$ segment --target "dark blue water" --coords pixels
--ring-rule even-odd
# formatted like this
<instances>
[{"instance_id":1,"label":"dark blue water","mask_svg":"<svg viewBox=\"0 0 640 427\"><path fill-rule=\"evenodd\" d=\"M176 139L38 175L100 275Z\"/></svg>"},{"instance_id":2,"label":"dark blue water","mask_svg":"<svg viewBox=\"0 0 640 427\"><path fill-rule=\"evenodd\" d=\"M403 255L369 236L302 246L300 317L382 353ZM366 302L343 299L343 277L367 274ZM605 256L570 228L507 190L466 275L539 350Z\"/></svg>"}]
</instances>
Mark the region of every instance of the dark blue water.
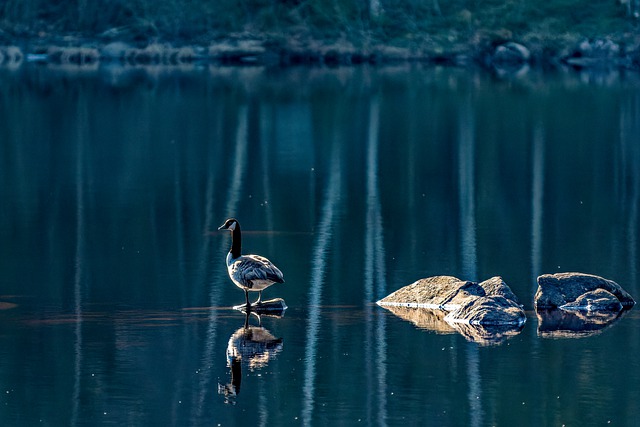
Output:
<instances>
[{"instance_id":1,"label":"dark blue water","mask_svg":"<svg viewBox=\"0 0 640 427\"><path fill-rule=\"evenodd\" d=\"M101 68L76 72L27 66L0 72L0 420L3 425L438 425L505 426L636 425L640 406L640 318L635 309L595 334L550 337L540 334L532 303L538 274L577 270L610 278L639 299L640 79L636 76L531 73L510 79L462 69L407 67L326 69L196 68L189 70L129 70ZM525 328L495 345L472 341L454 330L403 319L373 304L381 297L420 278L441 273L476 280L500 274L529 310ZM245 299L228 278L224 261L231 237L215 229L230 215L242 221L244 251L268 256L283 272L286 282L265 290L264 299L282 297L289 307L283 317L250 317L229 308Z\"/></svg>"}]
</instances>

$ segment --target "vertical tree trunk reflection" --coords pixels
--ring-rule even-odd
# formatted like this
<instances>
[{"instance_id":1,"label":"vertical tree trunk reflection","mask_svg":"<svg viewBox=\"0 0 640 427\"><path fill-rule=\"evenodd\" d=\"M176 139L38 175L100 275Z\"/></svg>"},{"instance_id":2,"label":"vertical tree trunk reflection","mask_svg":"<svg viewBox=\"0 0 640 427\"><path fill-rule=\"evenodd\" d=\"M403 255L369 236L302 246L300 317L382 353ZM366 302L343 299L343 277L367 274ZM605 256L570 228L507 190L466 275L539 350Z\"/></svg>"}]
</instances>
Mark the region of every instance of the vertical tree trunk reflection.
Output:
<instances>
[{"instance_id":1,"label":"vertical tree trunk reflection","mask_svg":"<svg viewBox=\"0 0 640 427\"><path fill-rule=\"evenodd\" d=\"M82 290L84 278L85 217L85 146L88 134L88 116L85 92L80 92L77 101L77 109L75 121L76 155L75 185L76 199L76 238L74 272L74 309L75 319L74 378L72 412L71 425L77 425L78 422L82 382L83 343L82 324L83 319L82 296Z\"/></svg>"},{"instance_id":2,"label":"vertical tree trunk reflection","mask_svg":"<svg viewBox=\"0 0 640 427\"><path fill-rule=\"evenodd\" d=\"M621 155L618 174L621 188L621 204L627 214L627 234L628 260L630 276L629 283L637 283L638 277L638 225L640 218L640 148L636 137L640 132L640 94L626 99L621 108L620 125L620 149Z\"/></svg>"},{"instance_id":3,"label":"vertical tree trunk reflection","mask_svg":"<svg viewBox=\"0 0 640 427\"><path fill-rule=\"evenodd\" d=\"M240 199L244 175L246 171L248 136L248 106L242 105L238 112L238 121L235 144L235 151L232 163L234 167L228 193L226 211L226 217L231 217L236 215L237 206Z\"/></svg>"},{"instance_id":4,"label":"vertical tree trunk reflection","mask_svg":"<svg viewBox=\"0 0 640 427\"><path fill-rule=\"evenodd\" d=\"M467 98L460 108L458 133L459 189L460 219L462 270L464 280L477 280L476 226L475 211L475 128L471 99Z\"/></svg>"},{"instance_id":5,"label":"vertical tree trunk reflection","mask_svg":"<svg viewBox=\"0 0 640 427\"><path fill-rule=\"evenodd\" d=\"M265 202L265 209L266 227L269 231L274 229L273 210L273 205L272 201L270 176L271 168L271 160L270 156L272 143L274 142L274 138L271 137L273 133L273 120L269 119L273 116L271 105L267 111L266 105L261 105L259 114L260 124L260 136L259 140L260 146L260 153L262 172L262 183ZM269 252L273 252L273 235L271 232L268 237L269 245Z\"/></svg>"},{"instance_id":6,"label":"vertical tree trunk reflection","mask_svg":"<svg viewBox=\"0 0 640 427\"><path fill-rule=\"evenodd\" d=\"M367 424L386 425L386 356L385 314L377 310L374 326L373 306L372 302L384 297L386 290L386 278L384 240L380 195L378 183L378 162L380 101L378 96L374 96L370 103L369 124L367 146L366 189L366 201L365 260L364 275L365 297L364 305L365 309L365 360L367 384ZM376 407L377 413L373 412Z\"/></svg>"},{"instance_id":7,"label":"vertical tree trunk reflection","mask_svg":"<svg viewBox=\"0 0 640 427\"><path fill-rule=\"evenodd\" d=\"M461 247L463 280L477 280L476 222L475 213L475 122L471 99L468 97L460 107L458 135L459 157L459 193L461 233ZM480 373L478 348L474 346L467 346L468 399L470 410L470 425L479 426L483 424L482 396L482 387Z\"/></svg>"},{"instance_id":8,"label":"vertical tree trunk reflection","mask_svg":"<svg viewBox=\"0 0 640 427\"><path fill-rule=\"evenodd\" d=\"M339 142L335 140L332 149L330 177L324 198L324 204L316 234L317 238L313 251L309 298L308 303L309 314L307 326L307 336L305 350L305 360L303 394L303 402L302 421L305 426L312 425L315 390L317 348L319 335L320 311L328 251L333 238L333 231L335 227L335 218L341 194L341 184L342 174L340 158Z\"/></svg>"},{"instance_id":9,"label":"vertical tree trunk reflection","mask_svg":"<svg viewBox=\"0 0 640 427\"><path fill-rule=\"evenodd\" d=\"M531 199L532 212L531 235L531 242L532 294L534 294L537 288L537 278L542 272L541 260L542 258L543 229L544 186L544 180L545 164L544 160L545 148L545 144L544 129L542 123L537 123L533 129L532 166L532 190Z\"/></svg>"}]
</instances>

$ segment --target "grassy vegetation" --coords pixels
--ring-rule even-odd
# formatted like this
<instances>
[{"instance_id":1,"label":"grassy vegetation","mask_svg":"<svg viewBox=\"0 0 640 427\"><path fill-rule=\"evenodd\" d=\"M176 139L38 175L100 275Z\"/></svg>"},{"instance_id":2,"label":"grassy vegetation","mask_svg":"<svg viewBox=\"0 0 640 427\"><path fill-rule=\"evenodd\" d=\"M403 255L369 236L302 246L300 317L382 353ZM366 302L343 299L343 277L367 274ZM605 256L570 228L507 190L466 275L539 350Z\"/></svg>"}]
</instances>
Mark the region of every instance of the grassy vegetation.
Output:
<instances>
[{"instance_id":1,"label":"grassy vegetation","mask_svg":"<svg viewBox=\"0 0 640 427\"><path fill-rule=\"evenodd\" d=\"M636 0L406 0L128 0L5 0L0 5L0 40L5 42L23 39L48 39L71 36L95 39L147 42L156 40L189 43L201 43L238 33L274 37L302 37L327 40L341 38L356 42L392 42L397 44L418 42L433 38L453 43L474 41L479 38L502 38L561 37L574 34L589 37L638 35L639 22L632 14L640 2Z\"/></svg>"}]
</instances>

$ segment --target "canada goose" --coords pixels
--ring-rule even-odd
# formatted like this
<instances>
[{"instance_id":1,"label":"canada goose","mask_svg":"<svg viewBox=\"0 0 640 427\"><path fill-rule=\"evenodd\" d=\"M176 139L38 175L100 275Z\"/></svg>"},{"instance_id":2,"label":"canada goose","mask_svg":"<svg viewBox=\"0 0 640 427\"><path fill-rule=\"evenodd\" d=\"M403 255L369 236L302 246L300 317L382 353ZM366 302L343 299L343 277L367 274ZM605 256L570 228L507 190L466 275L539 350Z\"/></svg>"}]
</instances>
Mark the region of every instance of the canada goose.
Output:
<instances>
[{"instance_id":1,"label":"canada goose","mask_svg":"<svg viewBox=\"0 0 640 427\"><path fill-rule=\"evenodd\" d=\"M259 292L258 300L252 304L257 305L261 304L261 291L275 283L283 283L284 281L282 272L270 261L266 258L258 255L241 255L241 230L239 222L234 218L229 218L225 222L218 230L226 229L232 231L232 246L226 258L226 262L229 275L234 284L245 291L246 307L248 310L252 305L249 301L248 291L255 291Z\"/></svg>"}]
</instances>

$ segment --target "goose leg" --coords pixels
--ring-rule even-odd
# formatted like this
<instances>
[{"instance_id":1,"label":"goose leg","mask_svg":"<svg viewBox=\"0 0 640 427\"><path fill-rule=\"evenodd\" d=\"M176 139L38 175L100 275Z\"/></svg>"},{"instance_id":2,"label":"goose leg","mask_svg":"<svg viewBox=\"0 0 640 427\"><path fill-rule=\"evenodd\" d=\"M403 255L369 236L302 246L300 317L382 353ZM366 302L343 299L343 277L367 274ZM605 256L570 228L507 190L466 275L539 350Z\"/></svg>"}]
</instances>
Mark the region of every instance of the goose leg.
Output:
<instances>
[{"instance_id":1,"label":"goose leg","mask_svg":"<svg viewBox=\"0 0 640 427\"><path fill-rule=\"evenodd\" d=\"M250 302L249 301L248 290L245 289L245 304L237 305L233 307L233 309L243 311L251 311L252 306Z\"/></svg>"},{"instance_id":2,"label":"goose leg","mask_svg":"<svg viewBox=\"0 0 640 427\"><path fill-rule=\"evenodd\" d=\"M251 306L251 304L249 300L248 290L246 288L245 290L246 306L249 309Z\"/></svg>"}]
</instances>

